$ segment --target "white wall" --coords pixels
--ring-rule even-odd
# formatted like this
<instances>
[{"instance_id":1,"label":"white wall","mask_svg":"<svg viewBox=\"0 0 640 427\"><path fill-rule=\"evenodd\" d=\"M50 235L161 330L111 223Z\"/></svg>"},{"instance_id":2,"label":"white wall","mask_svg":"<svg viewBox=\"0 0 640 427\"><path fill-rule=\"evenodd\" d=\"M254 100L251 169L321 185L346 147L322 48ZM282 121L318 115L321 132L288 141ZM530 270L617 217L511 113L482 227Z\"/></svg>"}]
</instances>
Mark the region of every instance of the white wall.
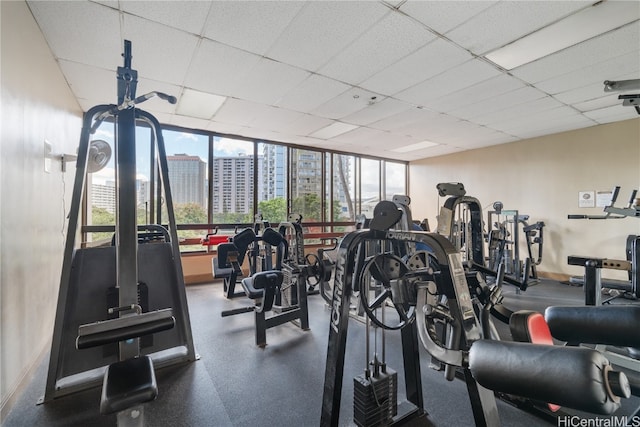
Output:
<instances>
[{"instance_id":1,"label":"white wall","mask_svg":"<svg viewBox=\"0 0 640 427\"><path fill-rule=\"evenodd\" d=\"M463 182L468 195L478 198L483 205L485 223L494 200L502 201L505 209L518 209L521 214L530 214L530 222L545 221L543 262L538 268L538 272L545 272L576 275L582 274L582 268L567 265L567 255L584 255L625 259L625 239L628 234L640 234L640 220L633 218L601 221L589 220L567 220L567 214L603 214L602 208L578 208L578 195L580 191L606 191L619 184L622 188L617 205L625 205L633 188L640 189L640 118L491 147L417 161L410 164L410 183L413 215L415 219L428 218L433 231L436 227L436 215L445 198L438 198L436 184L440 182ZM626 278L626 273L607 270L602 277Z\"/></svg>"},{"instance_id":2,"label":"white wall","mask_svg":"<svg viewBox=\"0 0 640 427\"><path fill-rule=\"evenodd\" d=\"M2 125L0 145L0 305L1 314L0 347L0 392L3 418L24 381L48 349L53 327L62 260L66 224L65 220L71 196L75 168L73 163L69 164L68 172L62 174L60 162L52 162L50 174L44 171L44 139L50 140L56 153L75 153L80 133L82 111L75 100L25 2L21 1L1 1L0 5L1 23L1 79Z\"/></svg>"}]
</instances>

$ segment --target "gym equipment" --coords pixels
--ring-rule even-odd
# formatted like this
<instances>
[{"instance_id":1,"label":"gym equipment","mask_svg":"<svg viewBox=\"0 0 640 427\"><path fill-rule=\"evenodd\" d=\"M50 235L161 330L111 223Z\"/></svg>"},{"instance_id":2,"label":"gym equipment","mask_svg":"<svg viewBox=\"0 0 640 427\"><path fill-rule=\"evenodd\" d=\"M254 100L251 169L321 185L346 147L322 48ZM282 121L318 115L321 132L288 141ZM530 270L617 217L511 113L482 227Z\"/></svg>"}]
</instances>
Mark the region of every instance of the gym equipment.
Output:
<instances>
[{"instance_id":1,"label":"gym equipment","mask_svg":"<svg viewBox=\"0 0 640 427\"><path fill-rule=\"evenodd\" d=\"M282 233L290 227L286 223L280 232L268 227L264 230L261 239L276 251L276 262L274 266L275 270L270 270L258 272L241 280L241 284L245 295L255 301L253 306L228 310L221 313L222 318L248 312L255 312L256 345L262 348L266 347L266 330L292 321L296 322L302 330L309 331L308 309L306 285L307 266L293 263L289 256L289 242ZM234 264L234 268L239 269L237 257L229 256L230 261ZM272 313L268 318L267 313Z\"/></svg>"},{"instance_id":2,"label":"gym equipment","mask_svg":"<svg viewBox=\"0 0 640 427\"><path fill-rule=\"evenodd\" d=\"M144 111L137 109L136 105L156 96L175 104L175 97L156 92L136 97L137 71L131 69L131 41L124 40L124 66L117 69L118 105L97 105L84 114L74 185L69 216L61 277L45 393L40 403L99 385L103 380L105 409L117 411L149 399L153 394L153 368L196 360L187 305L162 129L156 118ZM91 163L104 163L105 148L89 142L90 137L105 119L113 119L116 132L115 162L116 166L116 213L114 246L76 249L75 242L86 177ZM163 199L168 215L168 229L159 225L136 225L136 121L144 122L152 131L159 171L158 184L164 191ZM139 381L127 382L129 370L141 374ZM134 391L140 384L147 392L137 395ZM174 321L176 327L168 328Z\"/></svg>"},{"instance_id":3,"label":"gym equipment","mask_svg":"<svg viewBox=\"0 0 640 427\"><path fill-rule=\"evenodd\" d=\"M390 409L395 407L384 401L384 425L391 425L403 422L424 420L425 415L423 407L417 333L428 353L450 368L444 370L448 380L454 377L448 374L457 368L462 369L469 395L476 425L499 426L499 419L493 390L511 393L534 399L545 399L561 405L603 414L610 414L620 406L620 397L628 394L624 387L623 374L612 373L607 360L597 351L584 348L567 348L485 340L475 313L460 253L444 236L414 231L400 231L378 228L376 224L392 227L393 212L386 212L371 220L371 229L357 231L347 234L340 245L336 266L331 314L321 421L322 426L338 426L344 361L346 346L350 296L363 265L356 262L357 249L369 241L380 241L394 247L404 244L420 242L429 247L427 267L418 266L415 270L394 253L379 255L389 262L381 263L386 274L401 271L390 280L391 298L394 306L401 305L405 312L415 305L415 321L408 322L401 328L407 402L397 405L397 415L393 416ZM449 331L446 342L442 343L435 329L438 322ZM380 379L392 388L394 379ZM614 380L620 380L621 386L616 389ZM374 387L376 382L372 381L364 387ZM580 384L578 390L572 384Z\"/></svg>"},{"instance_id":4,"label":"gym equipment","mask_svg":"<svg viewBox=\"0 0 640 427\"><path fill-rule=\"evenodd\" d=\"M497 271L499 263L504 263L506 268L506 274L522 276L524 269L524 263L520 256L520 224L522 228L522 233L525 238L530 262L530 280L538 280L536 266L542 262L543 236L544 222L539 221L534 224L528 224L529 215L521 215L518 210L504 210L502 203L498 201L493 204L494 210L488 212L488 237L489 267ZM537 256L534 258L534 248L537 244Z\"/></svg>"},{"instance_id":5,"label":"gym equipment","mask_svg":"<svg viewBox=\"0 0 640 427\"><path fill-rule=\"evenodd\" d=\"M636 199L637 189L632 190L629 200L626 206L621 208L614 206L620 191L620 186L615 186L612 192L612 196L609 205L604 208L605 215L589 215L569 214L567 219L594 219L598 220L603 219L621 219L627 217L631 217L640 218L640 199Z\"/></svg>"},{"instance_id":6,"label":"gym equipment","mask_svg":"<svg viewBox=\"0 0 640 427\"><path fill-rule=\"evenodd\" d=\"M243 276L241 267L247 254L249 247L254 244L257 238L253 228L246 228L231 238L229 242L219 244L217 250L217 257L212 257L213 278L223 278L223 290L226 298L231 299L236 297L246 295L242 292L235 291L235 287Z\"/></svg>"},{"instance_id":7,"label":"gym equipment","mask_svg":"<svg viewBox=\"0 0 640 427\"><path fill-rule=\"evenodd\" d=\"M568 265L584 266L585 272L582 281L585 294L585 305L600 305L609 303L615 296L604 301L602 299L602 293L603 281L601 277L601 269L611 269L627 271L630 279L628 282L618 281L614 281L610 279L606 279L606 287L622 291L622 296L627 296L632 299L638 299L640 296L640 289L638 280L640 261L640 236L631 235L627 242L629 248L628 252L630 260L622 260L582 256L568 256ZM579 282L580 280L573 279L572 282Z\"/></svg>"}]
</instances>

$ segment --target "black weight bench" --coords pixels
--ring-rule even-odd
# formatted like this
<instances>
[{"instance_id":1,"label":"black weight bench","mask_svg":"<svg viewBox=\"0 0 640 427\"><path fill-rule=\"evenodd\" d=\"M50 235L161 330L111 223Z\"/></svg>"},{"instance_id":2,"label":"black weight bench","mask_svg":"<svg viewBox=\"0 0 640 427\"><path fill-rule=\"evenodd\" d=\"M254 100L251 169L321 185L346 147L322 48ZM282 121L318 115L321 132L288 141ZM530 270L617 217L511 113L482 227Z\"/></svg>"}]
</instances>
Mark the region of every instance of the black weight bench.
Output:
<instances>
[{"instance_id":1,"label":"black weight bench","mask_svg":"<svg viewBox=\"0 0 640 427\"><path fill-rule=\"evenodd\" d=\"M109 414L122 411L136 405L153 400L157 397L158 391L152 359L146 355L140 355L133 358L123 360L107 366L103 379L100 407L100 414ZM166 309L133 315L82 325L78 329L76 344L76 349L84 349L127 340L137 338L173 328L176 322L171 309ZM133 306L128 309L139 309L139 307Z\"/></svg>"}]
</instances>

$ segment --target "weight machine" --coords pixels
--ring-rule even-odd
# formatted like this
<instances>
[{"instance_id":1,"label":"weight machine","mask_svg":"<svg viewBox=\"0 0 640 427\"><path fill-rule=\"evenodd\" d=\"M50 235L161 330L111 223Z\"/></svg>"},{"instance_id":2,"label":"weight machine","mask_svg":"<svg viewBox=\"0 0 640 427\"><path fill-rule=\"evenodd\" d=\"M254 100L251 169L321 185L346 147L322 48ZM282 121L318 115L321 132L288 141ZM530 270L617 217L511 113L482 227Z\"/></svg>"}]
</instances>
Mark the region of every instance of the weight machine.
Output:
<instances>
[{"instance_id":1,"label":"weight machine","mask_svg":"<svg viewBox=\"0 0 640 427\"><path fill-rule=\"evenodd\" d=\"M130 425L143 422L141 403L153 399L157 393L154 368L196 360L186 296L162 130L155 117L135 106L155 96L175 104L176 98L156 91L136 98L137 72L131 68L131 41L124 40L124 65L117 70L118 105L97 105L84 114L71 204L45 393L40 403L103 384L101 413L118 412L118 423ZM76 249L76 234L87 175L95 170L95 163L105 166L107 161L89 140L104 120L113 120L115 128L116 208L114 246ZM146 123L152 131L159 175L158 184L164 191L164 201L168 215L168 226L136 224L136 149L135 130L137 121Z\"/></svg>"},{"instance_id":2,"label":"weight machine","mask_svg":"<svg viewBox=\"0 0 640 427\"><path fill-rule=\"evenodd\" d=\"M401 210L385 205L371 220L370 229L348 233L341 242L337 258L331 313L321 420L321 426L337 426L340 422L339 416L349 316L349 301L355 289L373 281L382 288L373 301L364 300L368 319L383 329L401 330L407 401L397 404L396 374L375 356L367 362L364 374L354 379L354 416L357 425L394 425L406 422L415 425L425 425L427 421L423 403L417 336L431 356L445 364L447 379L453 379L454 369L462 369L477 426L496 426L500 423L493 390L515 394L529 398L550 401L569 407L604 414L611 414L620 407L620 397L628 397L630 391L623 374L610 370L608 362L599 352L584 348L568 348L486 340L475 313L460 252L443 236L415 231L390 230L402 217ZM368 242L378 242L394 249L373 255L362 262L357 257L360 248ZM426 244L431 251L414 254L405 261L395 251L400 245ZM438 322L448 330L444 343L436 331ZM394 308L393 322L385 319L384 310L387 305ZM552 371L545 375L534 368L541 362Z\"/></svg>"}]
</instances>

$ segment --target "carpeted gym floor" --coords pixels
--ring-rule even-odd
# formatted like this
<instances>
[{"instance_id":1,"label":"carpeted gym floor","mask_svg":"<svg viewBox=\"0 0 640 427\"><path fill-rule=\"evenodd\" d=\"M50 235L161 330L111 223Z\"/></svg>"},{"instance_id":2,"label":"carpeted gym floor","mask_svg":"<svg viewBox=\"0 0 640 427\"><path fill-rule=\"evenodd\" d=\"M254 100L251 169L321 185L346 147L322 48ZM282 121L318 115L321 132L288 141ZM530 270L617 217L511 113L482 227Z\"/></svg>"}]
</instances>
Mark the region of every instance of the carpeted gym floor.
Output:
<instances>
[{"instance_id":1,"label":"carpeted gym floor","mask_svg":"<svg viewBox=\"0 0 640 427\"><path fill-rule=\"evenodd\" d=\"M319 425L329 324L329 310L320 296L309 296L311 330L306 332L289 323L267 330L267 346L263 349L254 346L254 317L249 313L221 319L221 311L251 304L247 298L228 300L223 297L221 282L211 284L189 286L187 290L194 341L201 360L188 365L165 368L158 371L159 398L145 405L144 415L148 426L252 426L288 426L295 427ZM3 423L5 427L28 426L116 426L116 417L99 415L100 392L98 388L59 399L53 402L37 406L36 401L44 392L48 359L48 354L42 362L35 376ZM460 379L448 383L441 373L429 369L429 355L421 348L422 383L428 419L434 426L473 426L474 422L465 385ZM583 305L582 288L569 286L550 281L543 281L518 295L512 287L505 287L505 304L508 308L541 310L550 305ZM340 418L340 425L353 425L353 378L364 370L364 324L352 319L349 327ZM502 401L497 402L503 426L545 426L557 424L528 413ZM387 364L399 372L399 399L403 399L404 385L399 333L387 333ZM639 402L632 397L622 410L627 415Z\"/></svg>"}]
</instances>

